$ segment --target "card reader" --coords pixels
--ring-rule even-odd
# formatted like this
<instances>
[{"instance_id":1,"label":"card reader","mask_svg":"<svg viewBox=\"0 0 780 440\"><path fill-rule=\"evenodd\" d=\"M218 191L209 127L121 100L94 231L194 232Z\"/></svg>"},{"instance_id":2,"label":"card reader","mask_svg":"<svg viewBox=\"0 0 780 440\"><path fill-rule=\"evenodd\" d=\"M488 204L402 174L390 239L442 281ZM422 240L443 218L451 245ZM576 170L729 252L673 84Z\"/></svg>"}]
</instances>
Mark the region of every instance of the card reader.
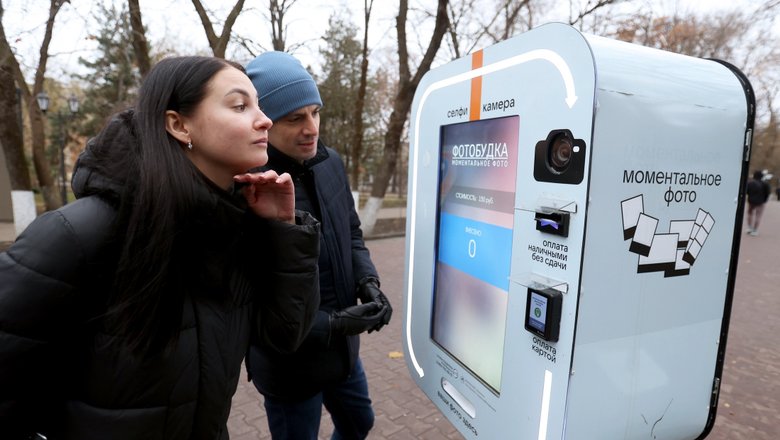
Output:
<instances>
[{"instance_id":1,"label":"card reader","mask_svg":"<svg viewBox=\"0 0 780 440\"><path fill-rule=\"evenodd\" d=\"M557 342L559 337L559 331L561 318L562 302L563 296L561 292L551 288L540 289L528 288L528 293L526 305L525 329L550 342Z\"/></svg>"}]
</instances>

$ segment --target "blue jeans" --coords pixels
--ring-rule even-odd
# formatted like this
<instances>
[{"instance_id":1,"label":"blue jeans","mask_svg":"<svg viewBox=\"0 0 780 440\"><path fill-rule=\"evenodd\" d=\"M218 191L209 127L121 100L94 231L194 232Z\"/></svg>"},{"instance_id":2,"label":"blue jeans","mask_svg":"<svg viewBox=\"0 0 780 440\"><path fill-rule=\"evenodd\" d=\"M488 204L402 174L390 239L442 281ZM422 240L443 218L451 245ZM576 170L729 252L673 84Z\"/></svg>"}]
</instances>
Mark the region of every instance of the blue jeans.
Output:
<instances>
[{"instance_id":1,"label":"blue jeans","mask_svg":"<svg viewBox=\"0 0 780 440\"><path fill-rule=\"evenodd\" d=\"M326 388L316 395L306 400L291 403L266 396L264 403L270 431L274 440L317 440L323 404L330 414L335 428L331 440L361 440L366 438L374 423L374 414L368 394L367 381L361 360L358 358L352 372L344 382Z\"/></svg>"}]
</instances>

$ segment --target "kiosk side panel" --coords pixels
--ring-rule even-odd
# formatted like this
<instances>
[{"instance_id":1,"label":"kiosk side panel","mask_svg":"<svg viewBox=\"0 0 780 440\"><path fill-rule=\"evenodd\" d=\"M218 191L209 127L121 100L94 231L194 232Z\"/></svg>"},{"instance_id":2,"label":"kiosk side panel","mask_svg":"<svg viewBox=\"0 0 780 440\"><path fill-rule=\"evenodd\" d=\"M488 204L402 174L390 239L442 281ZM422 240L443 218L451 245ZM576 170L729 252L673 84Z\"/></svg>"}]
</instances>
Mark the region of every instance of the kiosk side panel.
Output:
<instances>
[{"instance_id":1,"label":"kiosk side panel","mask_svg":"<svg viewBox=\"0 0 780 440\"><path fill-rule=\"evenodd\" d=\"M736 256L735 230L741 217L741 195L744 178L745 144L748 113L744 91L734 74L720 64L590 36L597 67L597 112L594 128L592 164L583 269L570 394L567 438L695 439L709 428L713 394L717 397L720 340L733 289L733 260Z\"/></svg>"}]
</instances>

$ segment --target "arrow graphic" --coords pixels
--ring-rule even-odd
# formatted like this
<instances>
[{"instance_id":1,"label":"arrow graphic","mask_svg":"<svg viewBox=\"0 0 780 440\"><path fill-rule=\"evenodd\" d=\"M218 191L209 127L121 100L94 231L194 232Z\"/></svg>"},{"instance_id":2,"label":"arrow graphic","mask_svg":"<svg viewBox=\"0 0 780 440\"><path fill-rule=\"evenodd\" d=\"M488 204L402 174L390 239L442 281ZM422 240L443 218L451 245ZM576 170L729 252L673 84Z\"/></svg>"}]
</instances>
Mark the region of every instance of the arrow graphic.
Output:
<instances>
[{"instance_id":1,"label":"arrow graphic","mask_svg":"<svg viewBox=\"0 0 780 440\"><path fill-rule=\"evenodd\" d=\"M537 60L544 60L550 62L559 72L563 80L566 91L566 96L565 101L569 108L573 107L577 100L573 76L568 65L562 57L552 50L544 49L537 49L499 61L495 63L467 72L471 75L469 79L478 76L483 76L492 73L527 62Z\"/></svg>"}]
</instances>

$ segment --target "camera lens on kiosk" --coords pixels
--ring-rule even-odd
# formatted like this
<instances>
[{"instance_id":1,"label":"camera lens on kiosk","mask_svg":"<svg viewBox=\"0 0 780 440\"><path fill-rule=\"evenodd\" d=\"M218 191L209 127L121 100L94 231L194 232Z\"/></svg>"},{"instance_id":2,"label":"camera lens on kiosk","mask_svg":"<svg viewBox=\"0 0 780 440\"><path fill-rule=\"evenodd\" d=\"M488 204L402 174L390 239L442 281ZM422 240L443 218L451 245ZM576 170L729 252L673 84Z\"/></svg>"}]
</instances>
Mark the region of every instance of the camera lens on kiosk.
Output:
<instances>
[{"instance_id":1,"label":"camera lens on kiosk","mask_svg":"<svg viewBox=\"0 0 780 440\"><path fill-rule=\"evenodd\" d=\"M534 148L534 180L541 182L572 184L580 184L584 177L586 144L584 140L576 138L569 129L552 129L545 138L538 141Z\"/></svg>"},{"instance_id":2,"label":"camera lens on kiosk","mask_svg":"<svg viewBox=\"0 0 780 440\"><path fill-rule=\"evenodd\" d=\"M549 146L548 153L548 164L555 172L560 173L564 172L568 167L574 154L579 149L574 144L573 140L563 131L555 136Z\"/></svg>"}]
</instances>

